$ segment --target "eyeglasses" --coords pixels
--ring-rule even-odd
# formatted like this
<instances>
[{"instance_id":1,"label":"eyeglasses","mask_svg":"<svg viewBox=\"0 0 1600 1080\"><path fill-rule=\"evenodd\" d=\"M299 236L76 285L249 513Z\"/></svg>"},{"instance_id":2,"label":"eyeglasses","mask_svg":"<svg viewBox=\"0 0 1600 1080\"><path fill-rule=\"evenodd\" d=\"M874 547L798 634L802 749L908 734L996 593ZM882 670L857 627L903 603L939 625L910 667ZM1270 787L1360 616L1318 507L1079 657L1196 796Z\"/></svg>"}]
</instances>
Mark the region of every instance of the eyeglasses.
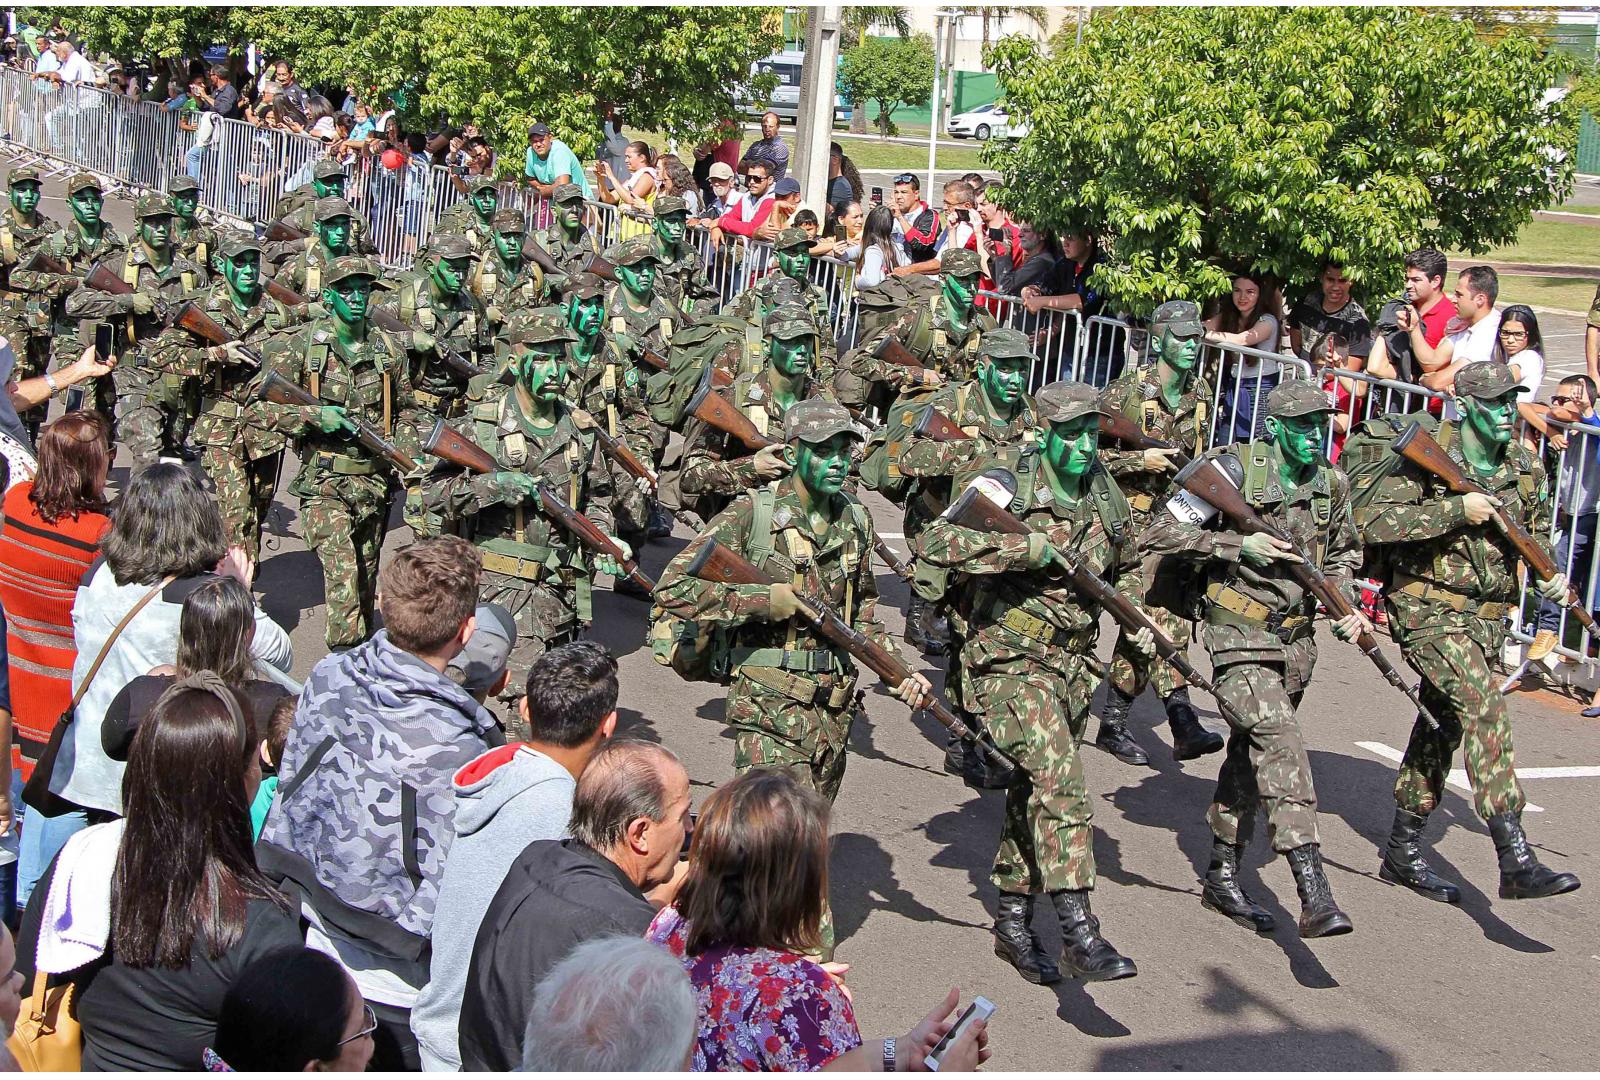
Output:
<instances>
[{"instance_id":1,"label":"eyeglasses","mask_svg":"<svg viewBox=\"0 0 1600 1080\"><path fill-rule=\"evenodd\" d=\"M363 1008L364 1021L361 1029L346 1038L339 1041L336 1046L341 1047L359 1039L373 1034L378 1026L378 1021L374 1011L370 1005L364 1003Z\"/></svg>"},{"instance_id":2,"label":"eyeglasses","mask_svg":"<svg viewBox=\"0 0 1600 1080\"><path fill-rule=\"evenodd\" d=\"M893 184L910 184L915 182L916 178L914 174L910 173L902 173L893 177Z\"/></svg>"},{"instance_id":3,"label":"eyeglasses","mask_svg":"<svg viewBox=\"0 0 1600 1080\"><path fill-rule=\"evenodd\" d=\"M1527 331L1523 330L1515 330L1503 329L1499 331L1499 337L1507 339L1527 339L1529 335Z\"/></svg>"}]
</instances>

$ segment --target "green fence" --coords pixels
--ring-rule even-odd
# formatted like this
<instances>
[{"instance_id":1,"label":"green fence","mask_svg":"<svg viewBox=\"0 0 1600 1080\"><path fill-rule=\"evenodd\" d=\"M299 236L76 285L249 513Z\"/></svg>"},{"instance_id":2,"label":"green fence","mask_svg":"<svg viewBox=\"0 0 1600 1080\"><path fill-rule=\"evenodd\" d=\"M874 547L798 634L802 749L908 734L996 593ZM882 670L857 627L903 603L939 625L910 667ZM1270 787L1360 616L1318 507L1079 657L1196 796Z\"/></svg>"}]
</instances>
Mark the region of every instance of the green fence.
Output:
<instances>
[{"instance_id":1,"label":"green fence","mask_svg":"<svg viewBox=\"0 0 1600 1080\"><path fill-rule=\"evenodd\" d=\"M1589 112L1585 111L1581 116L1579 136L1576 155L1576 166L1579 173L1591 175L1600 175L1600 126Z\"/></svg>"},{"instance_id":2,"label":"green fence","mask_svg":"<svg viewBox=\"0 0 1600 1080\"><path fill-rule=\"evenodd\" d=\"M994 73L957 70L955 74L954 92L949 115L953 115L993 101L998 97L997 79ZM917 107L901 106L894 111L893 118L897 125L926 125L931 121L931 99ZM868 118L877 116L875 104L868 103Z\"/></svg>"}]
</instances>

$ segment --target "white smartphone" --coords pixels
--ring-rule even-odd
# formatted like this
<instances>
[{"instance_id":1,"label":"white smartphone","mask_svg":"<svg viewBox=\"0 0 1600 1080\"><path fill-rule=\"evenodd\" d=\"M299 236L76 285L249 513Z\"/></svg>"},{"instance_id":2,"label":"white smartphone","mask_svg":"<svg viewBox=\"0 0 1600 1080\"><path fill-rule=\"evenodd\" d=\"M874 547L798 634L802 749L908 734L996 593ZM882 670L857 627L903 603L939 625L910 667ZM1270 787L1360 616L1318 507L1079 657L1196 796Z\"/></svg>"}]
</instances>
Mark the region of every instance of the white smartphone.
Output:
<instances>
[{"instance_id":1,"label":"white smartphone","mask_svg":"<svg viewBox=\"0 0 1600 1080\"><path fill-rule=\"evenodd\" d=\"M969 1005L952 1028L939 1041L925 1059L926 1068L930 1071L939 1071L941 1067L941 1059L948 1047L963 1036L966 1031L977 1020L987 1021L996 1010L996 1006L986 998L978 996Z\"/></svg>"}]
</instances>

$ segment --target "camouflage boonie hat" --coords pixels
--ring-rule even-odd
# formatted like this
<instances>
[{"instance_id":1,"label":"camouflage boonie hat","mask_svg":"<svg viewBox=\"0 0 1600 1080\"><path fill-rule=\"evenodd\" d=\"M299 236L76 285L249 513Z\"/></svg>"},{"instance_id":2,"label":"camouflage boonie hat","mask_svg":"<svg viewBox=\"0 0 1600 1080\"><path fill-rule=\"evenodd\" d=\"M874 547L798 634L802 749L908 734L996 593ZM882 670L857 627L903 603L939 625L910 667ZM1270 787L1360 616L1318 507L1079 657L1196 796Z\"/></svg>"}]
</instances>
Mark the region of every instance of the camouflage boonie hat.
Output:
<instances>
[{"instance_id":1,"label":"camouflage boonie hat","mask_svg":"<svg viewBox=\"0 0 1600 1080\"><path fill-rule=\"evenodd\" d=\"M979 358L1004 358L1019 357L1032 359L1035 354L1027 336L1020 331L1009 327L1000 327L982 334L978 354Z\"/></svg>"},{"instance_id":2,"label":"camouflage boonie hat","mask_svg":"<svg viewBox=\"0 0 1600 1080\"><path fill-rule=\"evenodd\" d=\"M1179 337L1192 337L1201 336L1204 331L1198 308L1193 302L1185 300L1173 300L1160 305L1156 310L1151 321L1152 332L1156 332L1163 327Z\"/></svg>"},{"instance_id":3,"label":"camouflage boonie hat","mask_svg":"<svg viewBox=\"0 0 1600 1080\"><path fill-rule=\"evenodd\" d=\"M571 202L582 202L584 198L582 189L576 184L570 182L554 186L550 199L557 204L563 204Z\"/></svg>"},{"instance_id":4,"label":"camouflage boonie hat","mask_svg":"<svg viewBox=\"0 0 1600 1080\"><path fill-rule=\"evenodd\" d=\"M512 207L497 209L491 219L491 228L498 233L526 233L526 217L522 210Z\"/></svg>"},{"instance_id":5,"label":"camouflage boonie hat","mask_svg":"<svg viewBox=\"0 0 1600 1080\"><path fill-rule=\"evenodd\" d=\"M977 252L964 248L946 248L940 255L940 273L960 277L974 276L981 274L981 266Z\"/></svg>"},{"instance_id":6,"label":"camouflage boonie hat","mask_svg":"<svg viewBox=\"0 0 1600 1080\"><path fill-rule=\"evenodd\" d=\"M567 326L531 311L523 311L513 316L507 329L507 339L512 344L540 344L552 342L572 342L577 340L576 334Z\"/></svg>"},{"instance_id":7,"label":"camouflage boonie hat","mask_svg":"<svg viewBox=\"0 0 1600 1080\"><path fill-rule=\"evenodd\" d=\"M863 435L843 405L821 398L809 398L795 404L788 412L784 420L784 438L786 442L801 441L814 444L824 442L840 433L849 433L859 439Z\"/></svg>"},{"instance_id":8,"label":"camouflage boonie hat","mask_svg":"<svg viewBox=\"0 0 1600 1080\"><path fill-rule=\"evenodd\" d=\"M335 258L328 266L322 276L325 284L332 285L352 277L365 276L376 282L382 275L376 263L366 257L346 255Z\"/></svg>"},{"instance_id":9,"label":"camouflage boonie hat","mask_svg":"<svg viewBox=\"0 0 1600 1080\"><path fill-rule=\"evenodd\" d=\"M313 222L323 222L339 216L344 216L354 218L356 213L352 205L342 197L331 196L317 199L313 205Z\"/></svg>"},{"instance_id":10,"label":"camouflage boonie hat","mask_svg":"<svg viewBox=\"0 0 1600 1080\"><path fill-rule=\"evenodd\" d=\"M429 253L437 259L456 259L473 257L476 253L473 244L464 236L456 232L433 237L429 243Z\"/></svg>"},{"instance_id":11,"label":"camouflage boonie hat","mask_svg":"<svg viewBox=\"0 0 1600 1080\"><path fill-rule=\"evenodd\" d=\"M135 201L134 210L135 219L142 219L165 216L174 216L176 211L169 197L160 193L151 193L141 196Z\"/></svg>"},{"instance_id":12,"label":"camouflage boonie hat","mask_svg":"<svg viewBox=\"0 0 1600 1080\"><path fill-rule=\"evenodd\" d=\"M818 331L809 313L803 306L796 304L781 304L776 306L766 318L763 329L765 336L783 340L791 340L801 337L817 336Z\"/></svg>"},{"instance_id":13,"label":"camouflage boonie hat","mask_svg":"<svg viewBox=\"0 0 1600 1080\"><path fill-rule=\"evenodd\" d=\"M616 246L611 261L617 266L630 266L646 260L660 261L654 237L640 234L633 236Z\"/></svg>"},{"instance_id":14,"label":"camouflage boonie hat","mask_svg":"<svg viewBox=\"0 0 1600 1080\"><path fill-rule=\"evenodd\" d=\"M808 248L813 242L803 229L790 226L780 230L773 243L773 251L785 251L800 247Z\"/></svg>"},{"instance_id":15,"label":"camouflage boonie hat","mask_svg":"<svg viewBox=\"0 0 1600 1080\"><path fill-rule=\"evenodd\" d=\"M247 251L254 251L259 255L264 254L264 247L251 234L231 230L225 234L219 245L220 252L226 258L232 259Z\"/></svg>"},{"instance_id":16,"label":"camouflage boonie hat","mask_svg":"<svg viewBox=\"0 0 1600 1080\"><path fill-rule=\"evenodd\" d=\"M606 290L606 283L597 276L589 273L580 273L574 277L562 291L562 296L568 299L575 298L581 299L604 298Z\"/></svg>"},{"instance_id":17,"label":"camouflage boonie hat","mask_svg":"<svg viewBox=\"0 0 1600 1080\"><path fill-rule=\"evenodd\" d=\"M1456 394L1483 399L1496 399L1511 391L1525 392L1530 388L1519 384L1507 365L1492 361L1481 361L1466 365L1455 375L1454 388Z\"/></svg>"},{"instance_id":18,"label":"camouflage boonie hat","mask_svg":"<svg viewBox=\"0 0 1600 1080\"><path fill-rule=\"evenodd\" d=\"M485 175L475 175L467 180L466 185L469 194L475 194L487 188L497 189L497 182L494 177Z\"/></svg>"},{"instance_id":19,"label":"camouflage boonie hat","mask_svg":"<svg viewBox=\"0 0 1600 1080\"><path fill-rule=\"evenodd\" d=\"M318 161L313 168L312 177L319 180L328 180L336 177L341 178L347 177L344 165L336 159L330 158L325 158Z\"/></svg>"},{"instance_id":20,"label":"camouflage boonie hat","mask_svg":"<svg viewBox=\"0 0 1600 1080\"><path fill-rule=\"evenodd\" d=\"M103 185L93 174L86 172L75 173L67 182L67 191L69 196L84 190L93 190L103 195L104 191Z\"/></svg>"},{"instance_id":21,"label":"camouflage boonie hat","mask_svg":"<svg viewBox=\"0 0 1600 1080\"><path fill-rule=\"evenodd\" d=\"M1076 381L1065 380L1050 383L1040 388L1034 397L1039 418L1048 423L1061 423L1092 413L1107 413L1100 399L1099 391L1088 384Z\"/></svg>"},{"instance_id":22,"label":"camouflage boonie hat","mask_svg":"<svg viewBox=\"0 0 1600 1080\"><path fill-rule=\"evenodd\" d=\"M1317 384L1300 379L1291 379L1281 383L1268 393L1265 403L1268 417L1289 418L1332 412L1336 408L1332 395Z\"/></svg>"},{"instance_id":23,"label":"camouflage boonie hat","mask_svg":"<svg viewBox=\"0 0 1600 1080\"><path fill-rule=\"evenodd\" d=\"M7 184L13 186L20 182L30 181L42 183L43 175L39 166L35 164L27 164L14 167L8 171Z\"/></svg>"},{"instance_id":24,"label":"camouflage boonie hat","mask_svg":"<svg viewBox=\"0 0 1600 1080\"><path fill-rule=\"evenodd\" d=\"M687 214L688 206L686 200L679 196L673 195L658 196L654 201L653 207L656 217L662 217L670 214L681 213Z\"/></svg>"},{"instance_id":25,"label":"camouflage boonie hat","mask_svg":"<svg viewBox=\"0 0 1600 1080\"><path fill-rule=\"evenodd\" d=\"M200 184L186 173L181 173L170 179L168 186L168 194L173 195L183 192L198 192L202 189Z\"/></svg>"}]
</instances>

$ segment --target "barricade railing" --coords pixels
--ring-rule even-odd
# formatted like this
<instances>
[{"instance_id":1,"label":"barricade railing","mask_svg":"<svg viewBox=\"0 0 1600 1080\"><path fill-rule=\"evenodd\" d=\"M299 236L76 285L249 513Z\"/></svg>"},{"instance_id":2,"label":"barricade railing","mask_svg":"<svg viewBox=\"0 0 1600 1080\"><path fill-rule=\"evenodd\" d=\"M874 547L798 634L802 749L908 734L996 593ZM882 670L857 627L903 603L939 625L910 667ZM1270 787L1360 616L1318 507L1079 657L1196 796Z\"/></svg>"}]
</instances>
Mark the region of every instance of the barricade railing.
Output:
<instances>
[{"instance_id":1,"label":"barricade railing","mask_svg":"<svg viewBox=\"0 0 1600 1080\"><path fill-rule=\"evenodd\" d=\"M1337 464L1348 436L1361 422L1384 415L1402 415L1429 410L1433 403L1443 399L1444 394L1419 385L1386 379L1358 370L1325 367L1316 372L1323 388L1333 394L1335 410L1330 418L1324 444L1330 462Z\"/></svg>"}]
</instances>

